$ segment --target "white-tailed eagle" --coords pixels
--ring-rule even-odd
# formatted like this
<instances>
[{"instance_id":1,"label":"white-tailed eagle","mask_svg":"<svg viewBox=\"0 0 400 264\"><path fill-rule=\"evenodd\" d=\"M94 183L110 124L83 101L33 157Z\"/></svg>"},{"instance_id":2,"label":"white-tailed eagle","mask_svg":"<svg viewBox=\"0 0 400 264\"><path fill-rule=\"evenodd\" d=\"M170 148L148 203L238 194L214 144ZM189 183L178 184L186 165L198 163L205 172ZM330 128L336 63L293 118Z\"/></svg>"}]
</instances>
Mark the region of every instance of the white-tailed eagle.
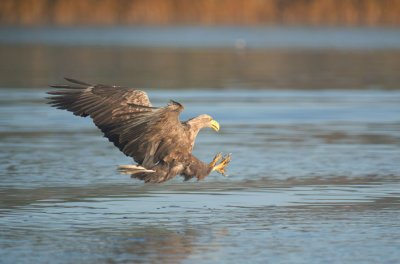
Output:
<instances>
[{"instance_id":1,"label":"white-tailed eagle","mask_svg":"<svg viewBox=\"0 0 400 264\"><path fill-rule=\"evenodd\" d=\"M182 175L186 181L194 177L201 181L214 170L225 175L225 167L230 163L230 154L218 163L221 158L221 154L217 154L211 162L207 164L192 155L192 151L196 137L200 129L207 127L219 131L219 123L208 115L201 115L185 121L179 122L179 115L184 109L184 105L171 100L166 107L153 107L150 102L146 93L140 90L115 86L111 86L98 84L94 85L72 79L64 78L74 85L52 85L51 87L62 89L47 92L52 96L47 98L52 106L70 111L75 115L84 117L90 116L95 124L114 145L126 155L133 158L137 165L127 165L118 167L121 172L131 174L131 177L154 183L164 182L171 179L177 175Z\"/></svg>"}]
</instances>

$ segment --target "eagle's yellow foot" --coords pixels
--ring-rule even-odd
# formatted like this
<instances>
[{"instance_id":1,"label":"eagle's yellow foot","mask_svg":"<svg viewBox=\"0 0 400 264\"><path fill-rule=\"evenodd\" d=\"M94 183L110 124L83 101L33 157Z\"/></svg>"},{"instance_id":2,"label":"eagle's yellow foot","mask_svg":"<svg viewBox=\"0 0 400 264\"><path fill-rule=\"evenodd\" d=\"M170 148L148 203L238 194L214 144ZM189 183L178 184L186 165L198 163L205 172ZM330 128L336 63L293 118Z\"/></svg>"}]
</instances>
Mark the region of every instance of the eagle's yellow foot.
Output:
<instances>
[{"instance_id":1,"label":"eagle's yellow foot","mask_svg":"<svg viewBox=\"0 0 400 264\"><path fill-rule=\"evenodd\" d=\"M214 168L217 163L220 158L221 160L222 155L222 151L221 153L217 154L214 158L212 162L210 163L211 167L212 167Z\"/></svg>"},{"instance_id":2,"label":"eagle's yellow foot","mask_svg":"<svg viewBox=\"0 0 400 264\"><path fill-rule=\"evenodd\" d=\"M231 154L230 154L226 157L222 158L221 162L217 165L215 165L220 158L221 158L221 154L218 154L214 159L212 163L213 165L213 171L216 171L221 174L225 176L226 171L225 168L230 162Z\"/></svg>"}]
</instances>

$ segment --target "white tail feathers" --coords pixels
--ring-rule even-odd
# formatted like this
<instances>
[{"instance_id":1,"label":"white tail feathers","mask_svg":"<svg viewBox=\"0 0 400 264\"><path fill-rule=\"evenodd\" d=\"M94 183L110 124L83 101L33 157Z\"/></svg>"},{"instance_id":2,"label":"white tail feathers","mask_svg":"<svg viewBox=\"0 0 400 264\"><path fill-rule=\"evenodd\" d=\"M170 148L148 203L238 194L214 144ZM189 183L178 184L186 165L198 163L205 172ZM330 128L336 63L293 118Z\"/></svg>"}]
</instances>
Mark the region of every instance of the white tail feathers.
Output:
<instances>
[{"instance_id":1,"label":"white tail feathers","mask_svg":"<svg viewBox=\"0 0 400 264\"><path fill-rule=\"evenodd\" d=\"M152 170L149 170L141 166L135 165L119 165L118 168L119 172L123 174L128 174L145 173L152 173L156 171Z\"/></svg>"}]
</instances>

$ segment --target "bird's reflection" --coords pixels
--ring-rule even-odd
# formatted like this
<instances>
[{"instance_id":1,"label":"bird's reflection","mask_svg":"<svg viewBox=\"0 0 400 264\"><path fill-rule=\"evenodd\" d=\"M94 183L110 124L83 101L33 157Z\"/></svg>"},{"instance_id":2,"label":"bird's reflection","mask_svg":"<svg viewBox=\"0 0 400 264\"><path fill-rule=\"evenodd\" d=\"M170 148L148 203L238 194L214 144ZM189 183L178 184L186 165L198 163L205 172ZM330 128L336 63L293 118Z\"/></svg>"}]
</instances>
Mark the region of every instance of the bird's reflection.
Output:
<instances>
[{"instance_id":1,"label":"bird's reflection","mask_svg":"<svg viewBox=\"0 0 400 264\"><path fill-rule=\"evenodd\" d=\"M118 234L114 237L119 240L119 246L115 248L115 253L126 258L123 260L129 263L134 263L138 261L144 261L147 263L180 263L194 254L196 255L217 245L219 239L227 234L227 230L218 231L204 230L200 231L192 228L165 228L158 226L148 226L144 227L137 227L132 229L128 232L124 231L124 234Z\"/></svg>"}]
</instances>

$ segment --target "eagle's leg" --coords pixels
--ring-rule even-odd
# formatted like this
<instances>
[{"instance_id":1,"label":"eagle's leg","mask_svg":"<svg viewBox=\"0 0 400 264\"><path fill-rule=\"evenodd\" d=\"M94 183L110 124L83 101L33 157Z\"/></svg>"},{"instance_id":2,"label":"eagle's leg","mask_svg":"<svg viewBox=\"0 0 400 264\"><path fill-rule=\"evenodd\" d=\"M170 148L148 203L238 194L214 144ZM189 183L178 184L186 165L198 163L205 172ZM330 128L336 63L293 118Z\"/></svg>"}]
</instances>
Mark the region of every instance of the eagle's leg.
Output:
<instances>
[{"instance_id":1,"label":"eagle's leg","mask_svg":"<svg viewBox=\"0 0 400 264\"><path fill-rule=\"evenodd\" d=\"M223 157L220 163L216 165L216 164L220 158L221 160L221 154L218 154L214 159L212 163L211 163L213 166L213 171L216 171L221 174L225 175L226 171L225 168L230 162L231 155L230 153L227 157Z\"/></svg>"}]
</instances>

